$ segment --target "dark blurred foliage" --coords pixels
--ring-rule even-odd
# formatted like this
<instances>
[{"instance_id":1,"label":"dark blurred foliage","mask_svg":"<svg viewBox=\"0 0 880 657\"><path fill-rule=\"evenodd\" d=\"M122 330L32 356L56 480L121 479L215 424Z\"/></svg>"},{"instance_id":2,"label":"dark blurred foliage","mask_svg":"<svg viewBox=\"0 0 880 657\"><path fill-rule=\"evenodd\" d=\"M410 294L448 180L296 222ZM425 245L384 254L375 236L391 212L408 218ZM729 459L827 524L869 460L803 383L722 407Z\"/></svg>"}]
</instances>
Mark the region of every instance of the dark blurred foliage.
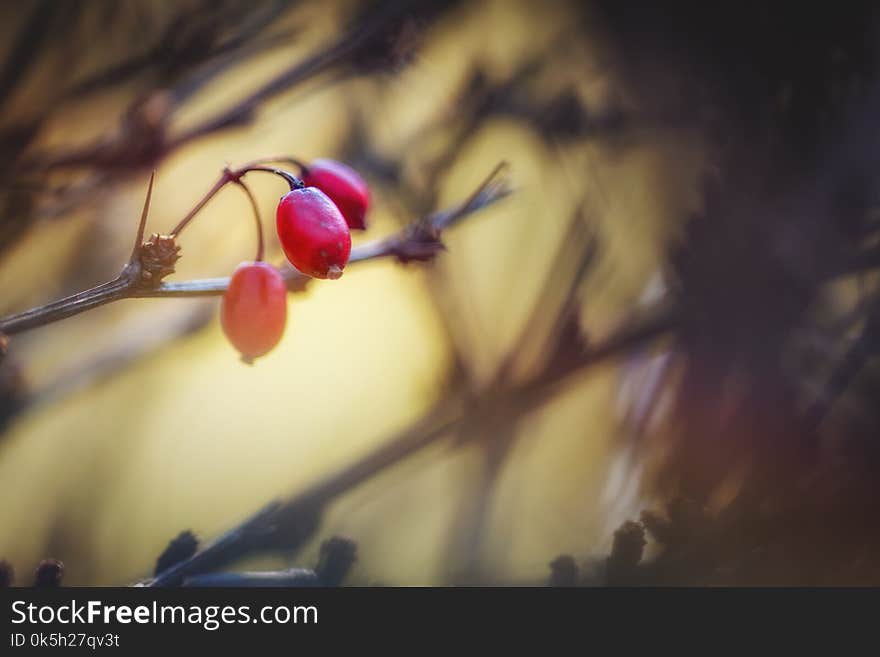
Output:
<instances>
[{"instance_id":1,"label":"dark blurred foliage","mask_svg":"<svg viewBox=\"0 0 880 657\"><path fill-rule=\"evenodd\" d=\"M14 569L10 563L4 560L0 561L0 588L6 588L12 585L14 581Z\"/></svg>"},{"instance_id":2,"label":"dark blurred foliage","mask_svg":"<svg viewBox=\"0 0 880 657\"><path fill-rule=\"evenodd\" d=\"M38 566L34 574L34 587L41 588L57 588L61 586L63 577L64 569L63 563L55 559L44 559Z\"/></svg>"},{"instance_id":3,"label":"dark blurred foliage","mask_svg":"<svg viewBox=\"0 0 880 657\"><path fill-rule=\"evenodd\" d=\"M858 332L843 357L832 361L818 395L804 385L810 375L803 337L818 332L829 354L842 337L815 326L823 311L822 286L838 273L876 264L876 218L880 135L873 124L878 109L876 8L869 3L632 3L599 2L611 33L620 48L623 69L648 106L701 126L710 145L716 175L705 181L703 209L690 223L669 263L679 310L675 344L685 366L677 391L675 428L666 439L675 446L658 470L660 488L675 499L666 518L649 511L642 521L663 551L659 559L628 575L627 583L688 584L878 584L878 474L877 405L866 400L859 404L859 427L824 421L843 392L859 397L865 386L876 391L872 361L877 352L876 295L870 291L847 325ZM721 511L708 512L713 496L734 478L735 492Z\"/></svg>"},{"instance_id":4,"label":"dark blurred foliage","mask_svg":"<svg viewBox=\"0 0 880 657\"><path fill-rule=\"evenodd\" d=\"M316 575L325 586L340 586L356 560L357 547L355 542L350 539L342 537L332 537L322 543L320 550L320 559L315 569Z\"/></svg>"},{"instance_id":5,"label":"dark blurred foliage","mask_svg":"<svg viewBox=\"0 0 880 657\"><path fill-rule=\"evenodd\" d=\"M190 530L186 530L170 541L165 550L159 555L154 570L154 574L158 574L168 569L178 563L193 556L196 552L198 548L198 539Z\"/></svg>"}]
</instances>

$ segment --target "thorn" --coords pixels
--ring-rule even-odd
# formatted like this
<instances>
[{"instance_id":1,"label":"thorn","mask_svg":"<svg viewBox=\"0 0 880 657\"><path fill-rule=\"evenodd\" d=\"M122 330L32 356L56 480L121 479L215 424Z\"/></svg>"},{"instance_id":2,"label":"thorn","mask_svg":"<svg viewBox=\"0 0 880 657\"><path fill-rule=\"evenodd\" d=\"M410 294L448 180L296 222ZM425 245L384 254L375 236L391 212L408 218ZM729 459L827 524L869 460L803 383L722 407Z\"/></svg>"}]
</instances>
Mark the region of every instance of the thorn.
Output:
<instances>
[{"instance_id":1,"label":"thorn","mask_svg":"<svg viewBox=\"0 0 880 657\"><path fill-rule=\"evenodd\" d=\"M471 196L461 207L470 207L476 200L479 196L484 191L498 178L509 171L510 165L505 159L496 165L490 173L478 187Z\"/></svg>"},{"instance_id":2,"label":"thorn","mask_svg":"<svg viewBox=\"0 0 880 657\"><path fill-rule=\"evenodd\" d=\"M142 244L145 230L146 221L149 213L151 197L156 173L153 169L149 182L147 193L145 200L131 257L130 262L134 261Z\"/></svg>"},{"instance_id":3,"label":"thorn","mask_svg":"<svg viewBox=\"0 0 880 657\"><path fill-rule=\"evenodd\" d=\"M439 232L449 226L467 213L485 205L485 203L478 204L478 199L485 193L491 191L496 194L503 195L510 189L505 177L510 168L510 164L503 160L496 165L490 173L477 187L465 201L458 205L456 209L436 216L430 226Z\"/></svg>"}]
</instances>

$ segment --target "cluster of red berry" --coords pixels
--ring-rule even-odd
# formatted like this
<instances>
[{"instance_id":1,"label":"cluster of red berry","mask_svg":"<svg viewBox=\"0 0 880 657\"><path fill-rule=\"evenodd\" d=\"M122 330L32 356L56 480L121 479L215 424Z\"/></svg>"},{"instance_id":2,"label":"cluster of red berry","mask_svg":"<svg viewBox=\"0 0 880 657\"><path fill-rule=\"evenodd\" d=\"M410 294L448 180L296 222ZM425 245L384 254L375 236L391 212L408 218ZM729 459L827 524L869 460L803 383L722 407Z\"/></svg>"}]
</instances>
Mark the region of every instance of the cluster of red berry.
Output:
<instances>
[{"instance_id":1,"label":"cluster of red berry","mask_svg":"<svg viewBox=\"0 0 880 657\"><path fill-rule=\"evenodd\" d=\"M301 168L302 181L291 182L291 191L282 197L277 207L276 220L277 233L284 252L291 264L301 272L315 278L335 279L341 276L351 251L350 229L364 230L366 213L370 202L369 189L358 173L344 164L331 160L317 160ZM247 362L265 354L280 341L285 327L287 310L287 287L276 267L259 260L241 263L234 272L222 301L221 320L225 334Z\"/></svg>"}]
</instances>

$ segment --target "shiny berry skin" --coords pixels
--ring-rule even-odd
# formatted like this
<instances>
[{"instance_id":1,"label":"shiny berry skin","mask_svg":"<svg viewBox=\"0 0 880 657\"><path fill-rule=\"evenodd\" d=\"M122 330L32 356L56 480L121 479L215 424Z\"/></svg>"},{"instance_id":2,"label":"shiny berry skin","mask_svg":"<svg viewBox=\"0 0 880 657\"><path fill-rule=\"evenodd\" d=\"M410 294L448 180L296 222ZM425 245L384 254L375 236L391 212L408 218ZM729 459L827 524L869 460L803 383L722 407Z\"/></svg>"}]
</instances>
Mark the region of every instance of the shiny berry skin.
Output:
<instances>
[{"instance_id":1,"label":"shiny berry skin","mask_svg":"<svg viewBox=\"0 0 880 657\"><path fill-rule=\"evenodd\" d=\"M318 159L307 166L303 171L302 177L304 184L308 187L316 187L325 193L338 207L350 229L355 230L364 230L366 226L366 215L370 202L369 188L366 183L354 169L342 163L327 159Z\"/></svg>"},{"instance_id":2,"label":"shiny berry skin","mask_svg":"<svg viewBox=\"0 0 880 657\"><path fill-rule=\"evenodd\" d=\"M313 186L294 190L282 197L276 212L276 222L279 239L289 261L301 272L315 278L339 278L348 260L351 249L351 238L349 228L339 209L324 192Z\"/></svg>"},{"instance_id":3,"label":"shiny berry skin","mask_svg":"<svg viewBox=\"0 0 880 657\"><path fill-rule=\"evenodd\" d=\"M221 324L228 339L247 361L265 354L278 344L284 332L287 310L287 290L284 280L276 268L264 262L244 262L239 265L232 274L228 288L223 297L221 308Z\"/></svg>"}]
</instances>

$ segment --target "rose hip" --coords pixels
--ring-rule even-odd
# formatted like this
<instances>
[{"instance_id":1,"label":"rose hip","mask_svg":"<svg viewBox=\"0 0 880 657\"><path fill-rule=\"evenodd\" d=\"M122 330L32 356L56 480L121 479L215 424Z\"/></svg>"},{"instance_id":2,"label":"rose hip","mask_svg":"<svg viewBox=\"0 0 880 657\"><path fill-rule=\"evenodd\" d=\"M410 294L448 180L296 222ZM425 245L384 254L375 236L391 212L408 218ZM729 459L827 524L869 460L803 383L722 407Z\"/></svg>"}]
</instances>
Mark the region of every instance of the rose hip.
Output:
<instances>
[{"instance_id":1,"label":"rose hip","mask_svg":"<svg viewBox=\"0 0 880 657\"><path fill-rule=\"evenodd\" d=\"M307 187L314 187L320 189L336 204L350 229L363 231L366 227L366 215L370 202L369 188L366 183L354 169L338 161L327 159L318 159L303 168L302 176L303 182Z\"/></svg>"},{"instance_id":2,"label":"rose hip","mask_svg":"<svg viewBox=\"0 0 880 657\"><path fill-rule=\"evenodd\" d=\"M284 280L276 268L264 262L242 262L232 274L228 288L223 298L221 308L221 323L226 336L247 362L264 355L277 345L283 334L286 322L287 306L287 290Z\"/></svg>"},{"instance_id":3,"label":"rose hip","mask_svg":"<svg viewBox=\"0 0 880 657\"><path fill-rule=\"evenodd\" d=\"M278 236L288 260L301 272L315 278L339 278L348 260L351 249L351 240L349 228L339 209L324 192L314 187L298 188L283 196L277 208L276 221Z\"/></svg>"}]
</instances>

